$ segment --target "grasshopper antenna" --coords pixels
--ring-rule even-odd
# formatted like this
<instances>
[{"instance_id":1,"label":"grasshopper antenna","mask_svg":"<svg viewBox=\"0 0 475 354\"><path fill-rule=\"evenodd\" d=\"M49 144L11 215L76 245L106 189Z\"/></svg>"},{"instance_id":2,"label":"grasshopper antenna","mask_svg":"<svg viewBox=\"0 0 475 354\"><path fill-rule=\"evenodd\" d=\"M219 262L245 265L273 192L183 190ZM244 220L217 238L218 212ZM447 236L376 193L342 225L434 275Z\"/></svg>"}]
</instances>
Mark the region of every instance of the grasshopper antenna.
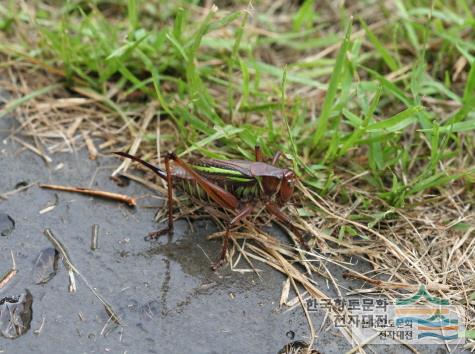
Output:
<instances>
[{"instance_id":1,"label":"grasshopper antenna","mask_svg":"<svg viewBox=\"0 0 475 354\"><path fill-rule=\"evenodd\" d=\"M138 162L143 165L155 172L158 176L166 181L167 181L167 174L161 169L133 155L123 152L113 152L113 154L128 158L134 161Z\"/></svg>"}]
</instances>

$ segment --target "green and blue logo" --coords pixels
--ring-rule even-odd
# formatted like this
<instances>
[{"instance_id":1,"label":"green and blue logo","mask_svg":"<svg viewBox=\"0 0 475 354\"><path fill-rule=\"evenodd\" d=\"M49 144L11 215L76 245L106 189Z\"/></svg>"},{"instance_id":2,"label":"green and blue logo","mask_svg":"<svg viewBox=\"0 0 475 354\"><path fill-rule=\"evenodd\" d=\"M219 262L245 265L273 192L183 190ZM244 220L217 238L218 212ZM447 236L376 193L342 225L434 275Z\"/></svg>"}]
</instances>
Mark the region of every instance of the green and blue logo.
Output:
<instances>
[{"instance_id":1,"label":"green and blue logo","mask_svg":"<svg viewBox=\"0 0 475 354\"><path fill-rule=\"evenodd\" d=\"M396 300L394 308L394 320L397 327L410 324L413 331L412 340L421 343L435 343L458 344L462 343L464 338L475 338L475 331L465 331L463 323L463 308L460 306L451 305L449 300L433 296L429 293L424 285L421 285L416 293L409 298Z\"/></svg>"}]
</instances>

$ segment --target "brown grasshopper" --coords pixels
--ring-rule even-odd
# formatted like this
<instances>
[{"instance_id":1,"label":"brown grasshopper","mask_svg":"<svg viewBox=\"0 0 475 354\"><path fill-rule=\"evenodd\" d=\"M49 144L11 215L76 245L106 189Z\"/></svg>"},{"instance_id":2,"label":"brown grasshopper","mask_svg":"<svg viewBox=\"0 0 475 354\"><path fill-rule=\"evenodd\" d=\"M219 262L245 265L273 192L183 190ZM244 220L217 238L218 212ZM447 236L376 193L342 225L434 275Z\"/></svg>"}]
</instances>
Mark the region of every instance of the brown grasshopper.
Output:
<instances>
[{"instance_id":1,"label":"brown grasshopper","mask_svg":"<svg viewBox=\"0 0 475 354\"><path fill-rule=\"evenodd\" d=\"M256 145L255 150L256 161L238 160L194 159L186 162L177 157L176 153L169 153L164 156L165 171L135 156L122 152L114 152L114 154L131 159L140 163L155 172L158 176L166 181L168 186L168 229L153 233L155 237L167 231L173 233L173 217L172 212L173 208L172 189L175 182L179 184L185 192L192 194L200 198L207 197L213 201L222 208L232 211L236 216L228 223L224 237L222 250L217 262L212 264L212 269L217 269L225 260L228 244L230 229L252 212L256 205L256 201L262 201L267 211L276 216L281 221L290 226L302 245L306 246L302 237L287 215L279 208L292 198L296 176L292 170L275 166L282 153L278 152L274 155L271 165L264 162L260 147ZM169 165L171 161L175 162L173 166Z\"/></svg>"}]
</instances>

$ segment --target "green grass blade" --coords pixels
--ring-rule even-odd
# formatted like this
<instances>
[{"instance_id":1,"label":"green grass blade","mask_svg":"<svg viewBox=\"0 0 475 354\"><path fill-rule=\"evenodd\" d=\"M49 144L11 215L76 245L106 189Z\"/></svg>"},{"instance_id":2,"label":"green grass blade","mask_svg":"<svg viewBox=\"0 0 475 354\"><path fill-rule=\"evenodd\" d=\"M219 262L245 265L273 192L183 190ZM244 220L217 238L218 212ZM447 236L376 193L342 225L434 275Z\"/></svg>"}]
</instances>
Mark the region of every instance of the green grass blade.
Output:
<instances>
[{"instance_id":1,"label":"green grass blade","mask_svg":"<svg viewBox=\"0 0 475 354\"><path fill-rule=\"evenodd\" d=\"M363 19L360 19L360 22L366 33L369 39L380 55L384 61L393 72L399 69L399 65L394 58L394 55L390 53L388 49L382 44L373 32L372 32Z\"/></svg>"},{"instance_id":2,"label":"green grass blade","mask_svg":"<svg viewBox=\"0 0 475 354\"><path fill-rule=\"evenodd\" d=\"M323 105L322 109L312 141L314 145L317 145L321 138L322 138L326 131L334 102L335 101L338 88L338 85L342 79L340 76L344 66L344 62L346 55L346 53L350 45L350 37L352 25L351 20L347 25L344 38L341 46L336 58L335 66L329 82L328 88Z\"/></svg>"},{"instance_id":3,"label":"green grass blade","mask_svg":"<svg viewBox=\"0 0 475 354\"><path fill-rule=\"evenodd\" d=\"M413 123L417 119L415 115L425 109L421 106L415 106L407 109L395 115L390 118L373 123L367 126L367 130L377 131L378 130L382 130L395 131L400 130L404 128L409 124Z\"/></svg>"},{"instance_id":4,"label":"green grass blade","mask_svg":"<svg viewBox=\"0 0 475 354\"><path fill-rule=\"evenodd\" d=\"M465 84L463 99L464 103L468 102L467 101L475 96L475 62L474 60L471 64L470 70L467 78L466 85Z\"/></svg>"},{"instance_id":5,"label":"green grass blade","mask_svg":"<svg viewBox=\"0 0 475 354\"><path fill-rule=\"evenodd\" d=\"M204 147L217 140L224 138L229 138L236 135L244 130L244 128L238 128L228 125L218 129L215 133L195 143L189 148L179 155L182 156L186 155L196 150Z\"/></svg>"},{"instance_id":6,"label":"green grass blade","mask_svg":"<svg viewBox=\"0 0 475 354\"><path fill-rule=\"evenodd\" d=\"M139 26L137 0L128 0L128 15L129 33L129 37L133 38L133 34Z\"/></svg>"}]
</instances>

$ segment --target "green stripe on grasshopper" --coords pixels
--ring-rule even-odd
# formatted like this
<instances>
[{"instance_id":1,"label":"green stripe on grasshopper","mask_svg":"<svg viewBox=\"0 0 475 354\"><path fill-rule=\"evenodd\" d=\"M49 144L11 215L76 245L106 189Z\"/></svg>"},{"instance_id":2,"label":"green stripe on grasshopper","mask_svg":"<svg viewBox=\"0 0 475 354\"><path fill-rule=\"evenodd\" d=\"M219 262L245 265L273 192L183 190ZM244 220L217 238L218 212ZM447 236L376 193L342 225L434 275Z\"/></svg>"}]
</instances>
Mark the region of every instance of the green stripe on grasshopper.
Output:
<instances>
[{"instance_id":1,"label":"green stripe on grasshopper","mask_svg":"<svg viewBox=\"0 0 475 354\"><path fill-rule=\"evenodd\" d=\"M247 177L245 178L232 176L228 176L227 178L232 181L239 182L250 182L254 180L254 179Z\"/></svg>"},{"instance_id":2,"label":"green stripe on grasshopper","mask_svg":"<svg viewBox=\"0 0 475 354\"><path fill-rule=\"evenodd\" d=\"M212 166L193 165L193 169L197 170L197 171L205 173L212 175L218 175L227 177L229 180L237 182L249 182L254 180L252 177L246 176L240 172L235 170Z\"/></svg>"}]
</instances>

